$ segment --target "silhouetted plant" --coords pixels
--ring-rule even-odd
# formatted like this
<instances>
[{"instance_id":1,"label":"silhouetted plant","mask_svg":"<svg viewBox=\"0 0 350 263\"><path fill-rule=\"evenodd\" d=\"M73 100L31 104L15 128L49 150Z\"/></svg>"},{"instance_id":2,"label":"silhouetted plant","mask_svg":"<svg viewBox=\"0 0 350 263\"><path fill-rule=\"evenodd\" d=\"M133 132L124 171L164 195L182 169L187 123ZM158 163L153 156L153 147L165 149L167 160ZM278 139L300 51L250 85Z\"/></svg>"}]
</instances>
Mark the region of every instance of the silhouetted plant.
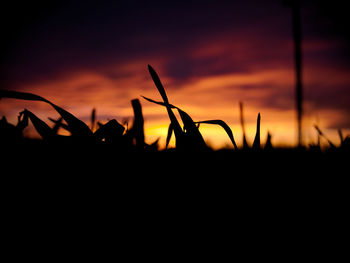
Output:
<instances>
[{"instance_id":1,"label":"silhouetted plant","mask_svg":"<svg viewBox=\"0 0 350 263\"><path fill-rule=\"evenodd\" d=\"M94 107L91 113L91 122L90 126L91 124L90 128L93 132L95 128L96 116L96 110Z\"/></svg>"},{"instance_id":2,"label":"silhouetted plant","mask_svg":"<svg viewBox=\"0 0 350 263\"><path fill-rule=\"evenodd\" d=\"M244 117L243 102L241 102L239 103L240 113L240 120L242 131L243 137L242 135L243 139L243 149L248 149L249 147L248 143L246 139L245 127L244 122Z\"/></svg>"},{"instance_id":3,"label":"silhouetted plant","mask_svg":"<svg viewBox=\"0 0 350 263\"><path fill-rule=\"evenodd\" d=\"M117 120L113 119L104 124L96 120L96 108L91 111L90 127L72 114L48 100L40 96L31 93L12 91L0 90L0 98L8 98L44 102L52 106L60 116L58 119L48 118L54 124L52 128L32 112L26 109L19 113L16 126L7 122L5 115L0 121L0 142L3 144L9 142L20 142L24 139L23 132L26 127L28 127L29 119L44 142L52 143L54 149L61 142L75 143L78 142L88 146L103 145L107 145L116 151L122 153L130 151L134 152L151 151L158 151L158 139L149 145L145 142L144 121L141 104L139 100L135 99L131 101L134 117L132 124L130 128L127 121L120 123ZM235 150L238 150L231 128L222 120L212 120L194 121L189 114L180 108L169 103L167 95L158 75L149 64L148 69L158 91L162 97L162 101L157 101L141 96L146 100L166 108L170 121L166 138L165 149L167 149L173 132L175 136L175 150L181 152L205 152L209 150L199 129L202 124L218 125L224 129L230 140ZM261 117L260 112L257 117L256 132L252 146L250 147L247 141L244 124L243 104L241 101L239 105L240 111L240 122L242 127L243 137L243 150L254 151L270 151L274 150L271 140L271 134L268 132L264 149L262 149L260 133ZM318 133L318 142L316 146L310 144L310 149L316 149L320 152L320 138L324 138L329 144L332 149L338 149L316 124L314 127ZM339 131L340 145L339 149L348 151L350 148L350 136L344 137L340 129ZM71 134L67 136L60 135L58 131L61 128L66 130ZM183 123L182 128L173 110L177 111Z\"/></svg>"},{"instance_id":4,"label":"silhouetted plant","mask_svg":"<svg viewBox=\"0 0 350 263\"><path fill-rule=\"evenodd\" d=\"M252 148L252 149L256 150L260 150L261 149L260 134L260 123L261 117L259 112L257 119L256 132L256 133Z\"/></svg>"},{"instance_id":5,"label":"silhouetted plant","mask_svg":"<svg viewBox=\"0 0 350 263\"><path fill-rule=\"evenodd\" d=\"M344 137L341 130L339 128L338 132L340 140L340 145L342 149L350 149L350 137L349 135L344 138Z\"/></svg>"},{"instance_id":6,"label":"silhouetted plant","mask_svg":"<svg viewBox=\"0 0 350 263\"><path fill-rule=\"evenodd\" d=\"M168 130L166 142L166 149L168 145L171 137L172 132L174 132L176 141L176 149L181 150L189 150L202 151L207 149L206 144L199 130L199 126L195 125L201 123L214 124L219 125L224 128L236 150L237 147L232 132L228 125L224 121L220 120L211 120L196 122L194 122L190 116L186 112L179 108L169 103L165 90L161 82L159 77L153 68L148 64L148 68L152 78L160 94L163 99L163 102L160 102L141 96L150 102L158 104L166 107L170 120L170 124ZM179 114L184 125L183 129L182 129L173 112L172 109L178 110Z\"/></svg>"},{"instance_id":7,"label":"silhouetted plant","mask_svg":"<svg viewBox=\"0 0 350 263\"><path fill-rule=\"evenodd\" d=\"M321 137L322 137L327 140L327 141L332 148L335 148L335 146L331 141L320 129L317 125L314 125L314 127L317 131L320 136Z\"/></svg>"},{"instance_id":8,"label":"silhouetted plant","mask_svg":"<svg viewBox=\"0 0 350 263\"><path fill-rule=\"evenodd\" d=\"M145 146L144 126L144 120L142 112L142 107L140 101L137 99L135 99L131 101L134 114L134 119L133 124L131 130L132 136L135 140L135 144L138 150L143 150Z\"/></svg>"},{"instance_id":9,"label":"silhouetted plant","mask_svg":"<svg viewBox=\"0 0 350 263\"><path fill-rule=\"evenodd\" d=\"M19 119L17 125L14 125L8 122L5 116L4 115L0 121L0 142L5 143L9 141L19 142L23 137L22 135L23 131L23 129L28 125Z\"/></svg>"},{"instance_id":10,"label":"silhouetted plant","mask_svg":"<svg viewBox=\"0 0 350 263\"><path fill-rule=\"evenodd\" d=\"M70 113L58 106L46 99L37 95L29 93L22 92L10 91L0 90L0 98L11 98L24 100L39 101L45 102L51 105L59 114L65 120L69 127L69 131L71 132L72 136L76 137L78 140L82 140L91 139L93 134L89 128L84 122L80 120ZM44 123L38 124L39 122L35 115L31 114L29 115L37 122L39 129L49 130L46 128L40 127Z\"/></svg>"},{"instance_id":11,"label":"silhouetted plant","mask_svg":"<svg viewBox=\"0 0 350 263\"><path fill-rule=\"evenodd\" d=\"M28 110L26 109L20 113L20 118L23 118L23 121L28 124L28 118L30 119L34 127L39 134L43 139L48 141L52 141L58 138L58 136L54 130L48 125L34 114Z\"/></svg>"},{"instance_id":12,"label":"silhouetted plant","mask_svg":"<svg viewBox=\"0 0 350 263\"><path fill-rule=\"evenodd\" d=\"M273 147L271 140L271 136L272 137L270 133L271 132L268 132L266 141L265 145L264 150L270 151L274 148Z\"/></svg>"}]
</instances>

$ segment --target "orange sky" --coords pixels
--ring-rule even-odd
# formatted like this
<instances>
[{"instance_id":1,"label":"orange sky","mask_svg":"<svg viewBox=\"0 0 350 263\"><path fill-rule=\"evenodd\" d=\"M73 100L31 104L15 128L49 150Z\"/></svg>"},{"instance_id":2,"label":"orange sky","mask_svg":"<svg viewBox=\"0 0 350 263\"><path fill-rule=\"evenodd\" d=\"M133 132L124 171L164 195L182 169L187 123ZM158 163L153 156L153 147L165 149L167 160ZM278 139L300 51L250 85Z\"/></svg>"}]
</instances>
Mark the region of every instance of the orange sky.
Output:
<instances>
[{"instance_id":1,"label":"orange sky","mask_svg":"<svg viewBox=\"0 0 350 263\"><path fill-rule=\"evenodd\" d=\"M265 70L259 70L249 73L236 73L202 77L196 77L179 86L172 78L163 75L160 67L158 72L167 91L170 102L186 111L196 121L215 119L222 119L230 125L239 146L242 142L242 133L239 121L239 101L243 102L248 141L253 142L257 115L260 111L262 117L261 126L262 140L265 140L268 130L272 135L272 142L276 145L296 145L296 137L295 113L293 103L293 70L280 68ZM138 71L138 67L143 68L143 73L133 74L129 77L114 79L90 72L83 72L52 82L27 86L24 90L40 95L63 107L88 123L92 108L97 108L97 119L102 122L115 118L120 122L126 121L132 122L132 111L130 100L134 98L139 98L142 104L145 121L146 142L151 142L160 137L160 146L164 146L169 121L166 111L163 107L151 103L143 99L141 95L158 100L162 100L148 73L147 68L141 64L123 65L124 71ZM340 111L332 110L316 111L311 104L305 103L306 113L304 119L304 143L316 142L317 135L312 126L317 123L332 140L337 144L339 140L336 129L325 129L336 118L345 118ZM0 112L15 124L17 114L24 108L31 110L44 120L50 117L58 117L57 113L44 103L3 99L0 105ZM219 127L202 124L200 129L206 141L213 147L218 148L227 146L231 147L229 139L223 130ZM308 83L325 82L322 78L325 74L336 75L335 79L329 82L347 82L348 73L335 72L323 72L320 77L310 72L306 80L306 88ZM37 136L34 132L30 132L30 136ZM270 106L265 101L273 101ZM275 105L283 105L278 110ZM350 131L345 129L345 133Z\"/></svg>"},{"instance_id":2,"label":"orange sky","mask_svg":"<svg viewBox=\"0 0 350 263\"><path fill-rule=\"evenodd\" d=\"M242 145L242 133L239 121L239 102L244 102L246 129L249 141L253 142L257 113L261 113L261 136L264 141L268 130L272 135L272 143L276 145L297 145L294 88L294 65L290 10L275 1L206 1L172 2L151 1L147 4L132 5L118 0L113 4L107 1L85 3L77 1L75 5L54 4L50 7L33 7L39 15L35 17L23 17L17 8L18 22L8 36L7 53L1 64L1 88L35 93L54 102L88 123L92 109L96 107L98 120L102 122L115 118L121 123L132 120L132 109L130 101L135 98L139 98L143 107L146 141L151 142L160 137L160 146L164 146L169 121L165 108L144 100L141 95L157 100L161 99L146 68L148 64L153 65L164 85L171 103L186 111L196 121L215 119L224 120L231 128L238 144ZM350 68L348 61L348 42L339 31L339 13L332 14L319 3L316 9L312 1L305 1L302 11L303 32L304 90L304 144L315 143L318 135L312 125L317 124L335 144L339 143L337 129L341 128L344 134L350 134L350 108L349 104ZM27 108L49 123L47 118L58 116L46 103L2 99L0 103L0 116L5 115L10 122L15 123L19 112ZM229 139L222 128L203 124L200 129L206 141L215 148L231 146ZM28 128L27 133L32 136L37 136Z\"/></svg>"}]
</instances>

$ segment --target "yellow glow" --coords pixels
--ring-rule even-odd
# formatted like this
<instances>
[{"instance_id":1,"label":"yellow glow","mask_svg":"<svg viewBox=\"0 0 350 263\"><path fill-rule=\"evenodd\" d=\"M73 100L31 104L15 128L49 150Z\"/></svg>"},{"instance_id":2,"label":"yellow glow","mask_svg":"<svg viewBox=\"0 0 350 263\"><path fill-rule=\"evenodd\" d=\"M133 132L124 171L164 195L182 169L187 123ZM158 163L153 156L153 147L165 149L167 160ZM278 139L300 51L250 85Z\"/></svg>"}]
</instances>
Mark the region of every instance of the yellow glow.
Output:
<instances>
[{"instance_id":1,"label":"yellow glow","mask_svg":"<svg viewBox=\"0 0 350 263\"><path fill-rule=\"evenodd\" d=\"M261 138L263 144L269 131L272 135L272 144L277 145L296 145L296 132L294 105L293 98L286 96L276 96L274 94L282 91L293 95L293 70L279 69L258 71L242 74L230 74L199 77L191 79L180 87L176 87L173 80L169 77L160 75L171 103L186 111L196 121L219 119L224 121L231 127L238 146L242 145L242 131L239 120L239 101L244 102L245 108L244 112L247 138L250 143L254 141L257 114L261 112ZM61 106L83 120L88 124L92 108L96 108L97 120L104 122L110 119L117 119L121 124L125 120L132 122L133 114L130 99L139 98L143 107L146 140L149 144L159 138L160 146L164 148L169 123L169 119L165 108L146 101L139 96L143 95L156 100L161 100L160 96L147 72L139 64L139 62L118 68L118 72L125 71L130 74L113 78L101 74L86 72L68 76L57 81L26 86L17 90L35 93L48 99ZM319 126L336 145L340 141L336 129L323 129L336 121L344 120L348 116L343 116L341 112L334 110L315 111L312 106L306 103L306 112L304 120L305 144L316 141L317 135L313 127L319 117ZM57 118L57 113L46 103L3 99L0 103L0 116L5 115L10 122L16 123L18 113L26 107L43 120L52 125L46 118L50 117ZM200 130L205 140L215 149L226 146L233 147L226 133L221 127L201 123ZM332 71L323 71L324 76L319 76L316 71L312 71L305 79L307 84L325 82L331 74L335 74L337 81L332 82L342 84L349 83L348 72ZM287 105L280 109L265 103L272 98L281 105ZM173 148L175 140L173 135L170 145ZM26 132L34 136L35 132L30 131ZM250 85L251 89L246 89L244 85ZM344 135L348 134L349 130L344 130ZM258 84L260 88L254 88ZM265 85L267 89L260 87Z\"/></svg>"},{"instance_id":2,"label":"yellow glow","mask_svg":"<svg viewBox=\"0 0 350 263\"><path fill-rule=\"evenodd\" d=\"M145 135L146 143L148 143L150 144L158 139L160 140L158 141L161 148L163 148L165 147L166 139L167 134L169 125L165 124L157 124L151 125L147 124L149 125L145 125ZM175 147L175 138L174 134L173 134L169 143L169 148L174 147Z\"/></svg>"}]
</instances>

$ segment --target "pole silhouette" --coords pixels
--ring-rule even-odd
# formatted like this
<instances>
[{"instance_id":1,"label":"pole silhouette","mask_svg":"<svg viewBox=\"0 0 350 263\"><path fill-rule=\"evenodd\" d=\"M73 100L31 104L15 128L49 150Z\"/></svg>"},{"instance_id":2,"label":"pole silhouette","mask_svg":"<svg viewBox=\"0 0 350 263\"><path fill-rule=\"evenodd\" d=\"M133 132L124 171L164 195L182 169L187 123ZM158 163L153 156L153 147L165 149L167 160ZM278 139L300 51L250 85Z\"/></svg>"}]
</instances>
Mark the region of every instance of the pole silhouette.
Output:
<instances>
[{"instance_id":1,"label":"pole silhouette","mask_svg":"<svg viewBox=\"0 0 350 263\"><path fill-rule=\"evenodd\" d=\"M291 1L292 13L293 34L294 42L294 53L295 67L296 87L296 91L295 95L296 99L297 119L298 139L298 146L301 147L302 145L302 128L303 106L303 96L302 73L302 49L301 44L302 40L301 33L301 28L300 5L300 1Z\"/></svg>"}]
</instances>

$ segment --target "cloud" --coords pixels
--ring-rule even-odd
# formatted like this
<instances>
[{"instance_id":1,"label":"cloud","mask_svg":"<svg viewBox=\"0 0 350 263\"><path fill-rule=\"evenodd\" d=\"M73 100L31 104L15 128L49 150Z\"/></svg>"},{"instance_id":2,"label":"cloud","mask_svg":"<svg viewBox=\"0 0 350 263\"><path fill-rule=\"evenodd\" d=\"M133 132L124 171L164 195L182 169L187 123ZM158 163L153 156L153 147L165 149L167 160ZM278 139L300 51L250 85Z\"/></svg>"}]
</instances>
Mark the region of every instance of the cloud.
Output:
<instances>
[{"instance_id":1,"label":"cloud","mask_svg":"<svg viewBox=\"0 0 350 263\"><path fill-rule=\"evenodd\" d=\"M264 120L276 133L280 132L289 136L276 135L275 139L294 138L294 76L293 46L290 10L274 1L158 1L138 2L136 6L124 1L111 1L87 2L76 1L71 5L63 4L50 10L49 15L33 18L23 30L16 29L16 40L10 45L6 59L2 60L2 87L37 93L68 109L83 119L88 120L92 108L96 107L101 119L115 118L119 120L133 117L129 100L140 97L147 123L152 131L159 130L153 127L166 127L168 122L166 113L162 107L151 104L141 99L141 95L160 100L159 95L147 71L147 64L151 64L157 71L167 91L171 102L187 111L197 120L217 118L222 119L238 129L238 101L244 101L246 106L247 123L253 133L257 113L262 111ZM332 34L328 35L317 27L312 19L319 16L315 7L307 4L303 10L303 30L305 114L309 128L317 115L325 118L324 125L331 128L340 127L349 128L349 64L343 56L346 51L345 43ZM15 122L16 114L27 104L7 101L0 103L0 114L13 116ZM44 118L52 114L45 105L35 103L30 105L34 111Z\"/></svg>"}]
</instances>

